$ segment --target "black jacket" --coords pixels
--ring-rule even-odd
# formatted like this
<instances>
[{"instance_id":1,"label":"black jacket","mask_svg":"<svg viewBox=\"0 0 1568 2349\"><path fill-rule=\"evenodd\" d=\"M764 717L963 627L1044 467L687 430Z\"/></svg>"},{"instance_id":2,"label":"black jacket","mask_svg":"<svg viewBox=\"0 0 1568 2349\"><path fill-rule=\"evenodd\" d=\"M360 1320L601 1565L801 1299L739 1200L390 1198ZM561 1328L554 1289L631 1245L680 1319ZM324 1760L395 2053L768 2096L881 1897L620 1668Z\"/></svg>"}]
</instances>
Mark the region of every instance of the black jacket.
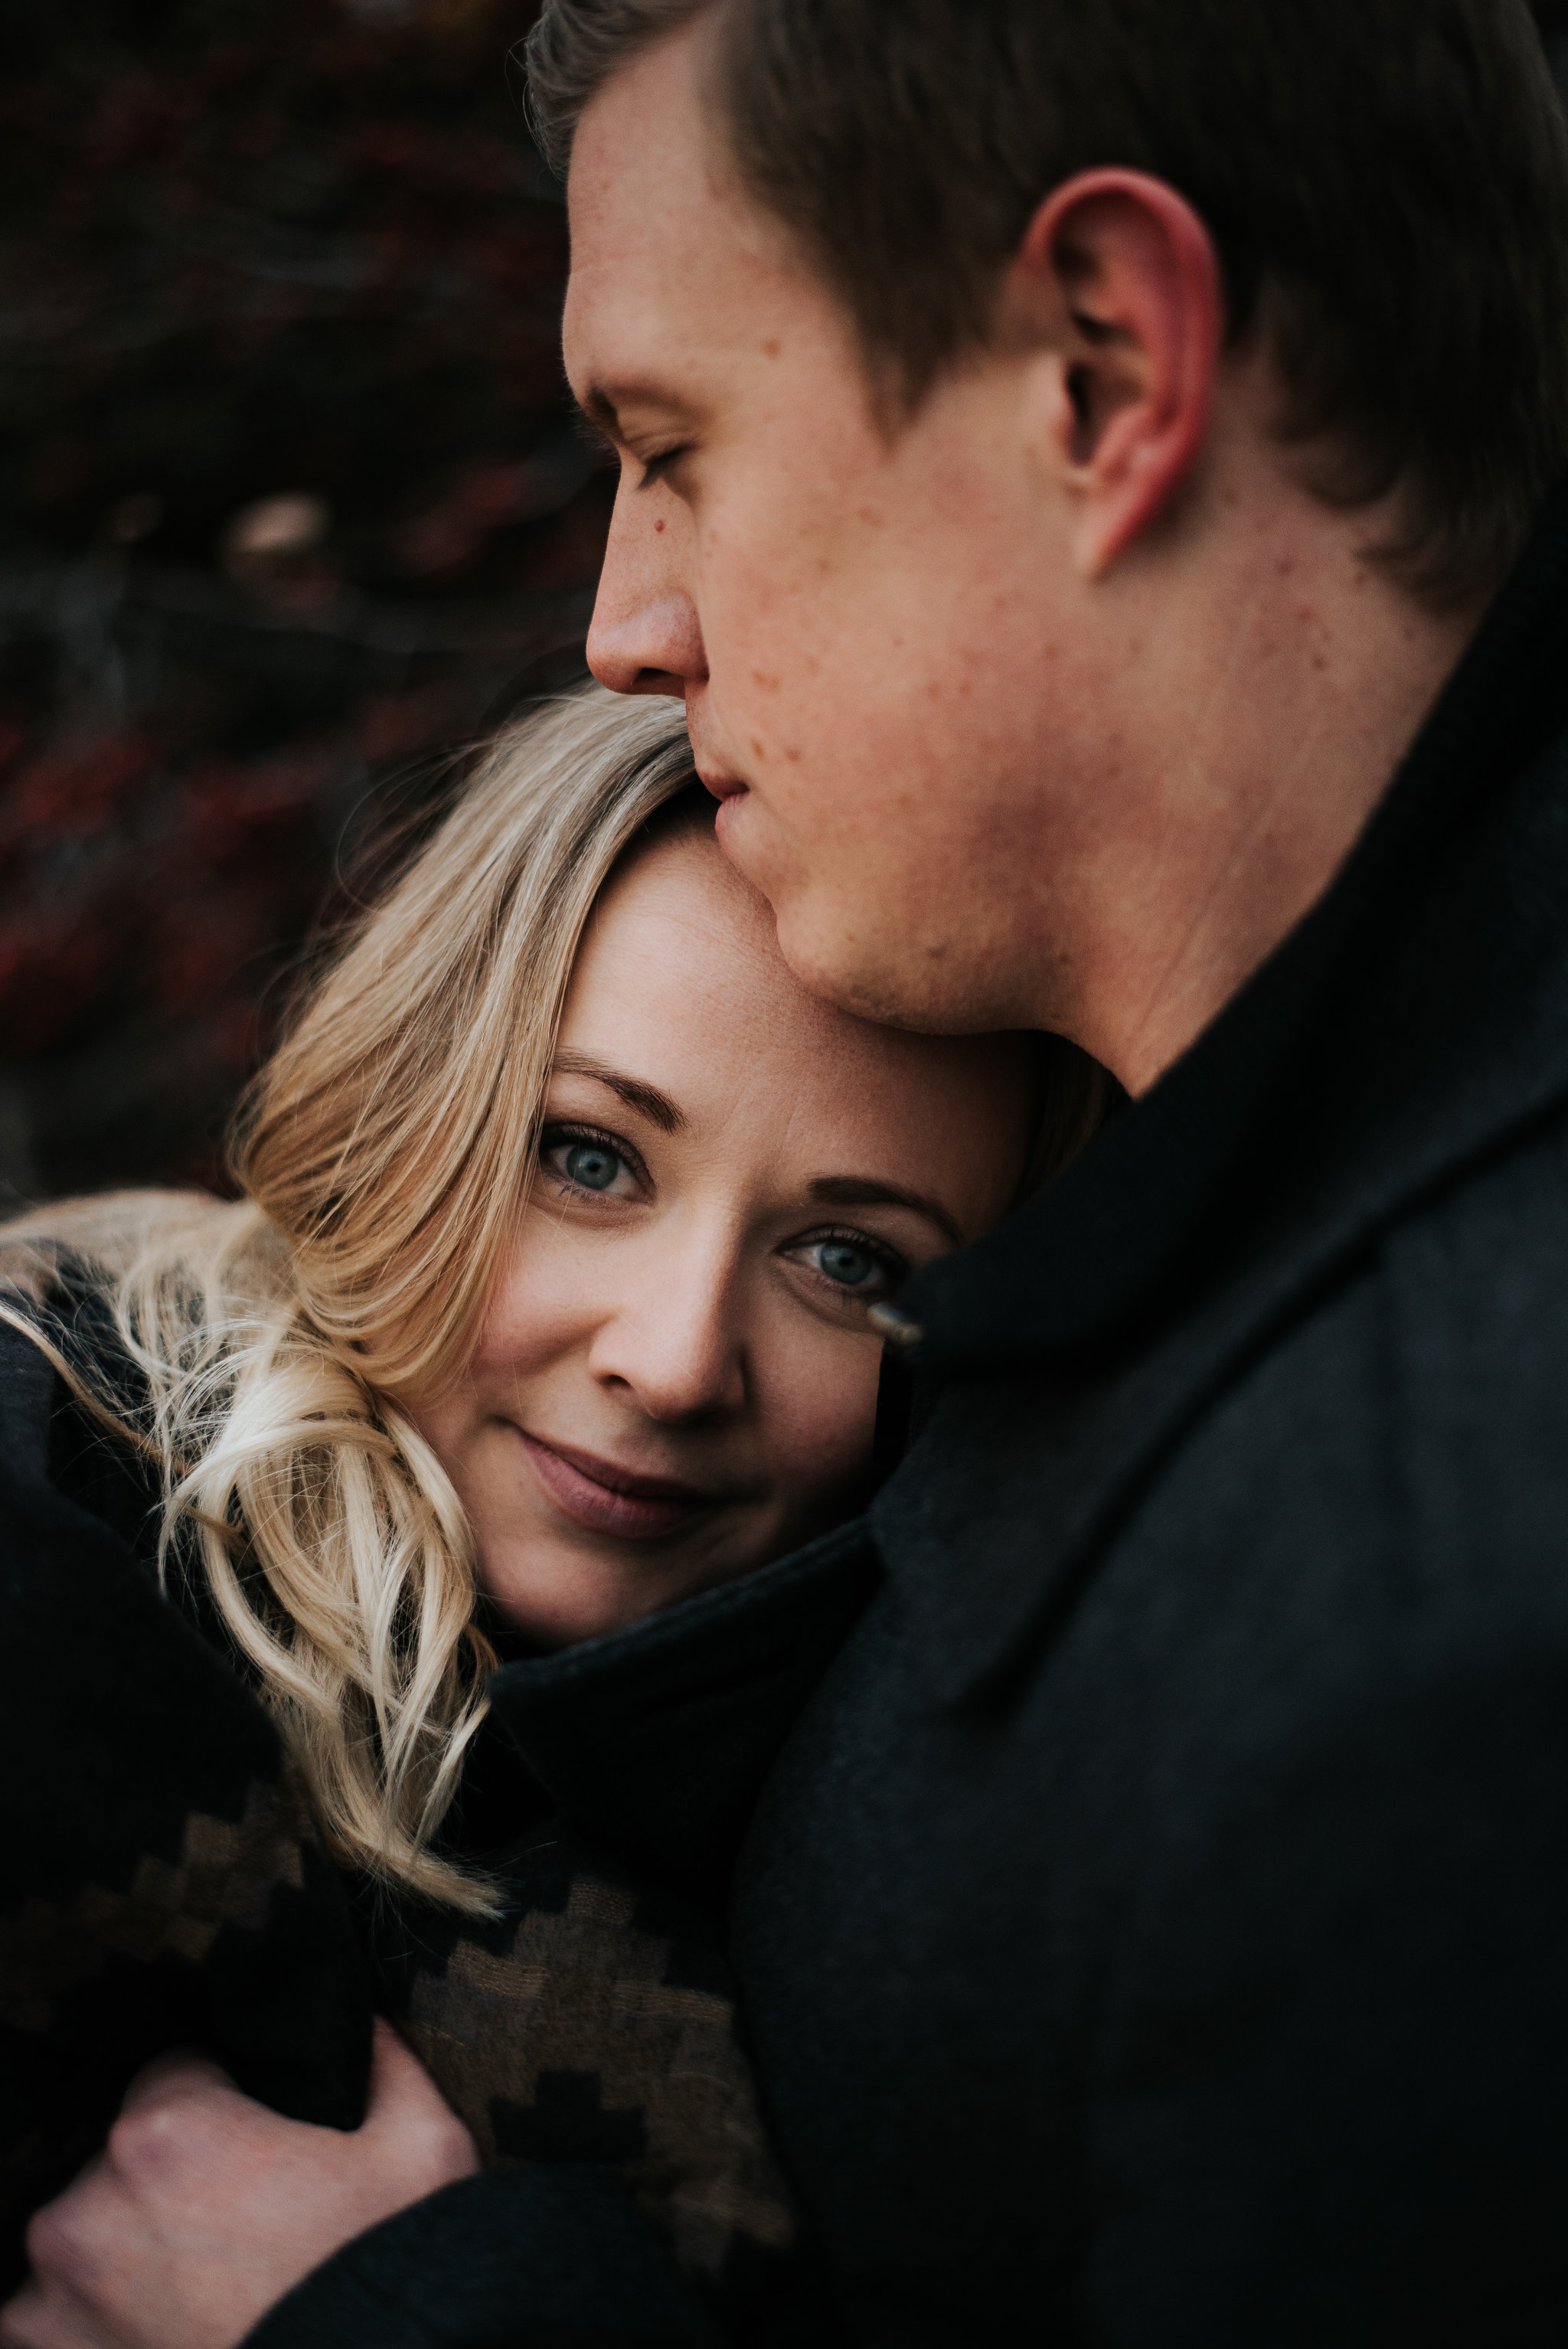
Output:
<instances>
[{"instance_id":1,"label":"black jacket","mask_svg":"<svg viewBox=\"0 0 1568 2349\"><path fill-rule=\"evenodd\" d=\"M1035 2340L1142 2349L1560 2343L1568 2337L1568 501L1558 499L1336 884L1208 1032L1039 1202L912 1287L924 1424L870 1520L822 1549L823 1573L880 1579L854 1630L788 1735L743 1838L732 1900L733 1944L772 2120L851 2343L883 2349ZM559 2173L454 2189L351 2245L273 2313L259 2344L698 2342L710 2336L623 2265L615 2223ZM751 1704L713 1712L717 1652L695 1654L682 1702L683 1609L577 1660L604 1697L598 1831L646 1855L663 1832L727 1834L724 1806L784 1728L755 1651ZM656 1742L614 1692L652 1645L672 1681ZM769 1578L727 1594L733 1670L744 1677L749 1608L787 1649Z\"/></svg>"},{"instance_id":2,"label":"black jacket","mask_svg":"<svg viewBox=\"0 0 1568 2349\"><path fill-rule=\"evenodd\" d=\"M595 1681L563 1656L511 1674L508 1702L474 1741L443 1839L449 1855L486 1870L501 1900L488 1920L374 1884L328 1860L268 1719L198 1581L156 1582L157 1483L80 1408L27 1335L0 1323L0 2299L20 2279L25 2220L96 2151L135 2070L160 2049L193 2042L210 2048L247 2091L296 2119L349 2129L363 2116L372 2011L391 2014L472 2131L490 2171L562 2172L621 2240L614 2285L646 2315L662 2291L681 2315L751 2342L801 2333L811 2277L795 2254L796 2217L762 2133L723 1950L723 1858L687 1826L686 1847L664 1850L656 1879L597 1847L573 1823L592 1816L602 1755ZM789 1619L791 1712L844 1630L858 1593L809 1559L782 1565L748 1601L751 1635L781 1605ZM61 1341L128 1394L132 1382L103 1314L66 1277L44 1317ZM644 1640L617 1701L652 1721L665 1693L658 1640ZM686 1666L702 1646L701 1618L679 1632ZM707 1609L728 1651L724 1592Z\"/></svg>"}]
</instances>

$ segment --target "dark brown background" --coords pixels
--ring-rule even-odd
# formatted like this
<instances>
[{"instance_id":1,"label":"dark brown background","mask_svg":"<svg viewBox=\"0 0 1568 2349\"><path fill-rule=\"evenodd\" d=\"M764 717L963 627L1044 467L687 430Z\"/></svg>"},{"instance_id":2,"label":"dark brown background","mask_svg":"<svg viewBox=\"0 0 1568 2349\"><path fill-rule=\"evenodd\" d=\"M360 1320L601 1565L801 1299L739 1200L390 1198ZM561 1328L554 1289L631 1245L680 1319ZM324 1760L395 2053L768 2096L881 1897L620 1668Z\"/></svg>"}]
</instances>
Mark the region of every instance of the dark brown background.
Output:
<instances>
[{"instance_id":1,"label":"dark brown background","mask_svg":"<svg viewBox=\"0 0 1568 2349\"><path fill-rule=\"evenodd\" d=\"M143 1181L222 1182L222 1126L236 1089L264 1047L308 928L367 886L390 839L433 801L448 757L546 687L577 674L613 483L567 420L557 343L566 243L560 195L529 142L507 57L531 21L531 0L59 0L11 13L0 102L0 1208L31 1196ZM258 526L293 514L294 544L257 547Z\"/></svg>"},{"instance_id":2,"label":"dark brown background","mask_svg":"<svg viewBox=\"0 0 1568 2349\"><path fill-rule=\"evenodd\" d=\"M562 203L527 136L507 55L530 22L529 0L71 0L12 20L0 99L0 1200L119 1183L220 1179L222 1124L236 1087L263 1046L302 936L320 908L360 885L387 826L414 815L437 786L442 754L482 733L540 688L577 673L613 484L567 419L557 342L565 251ZM269 517L281 547L251 544Z\"/></svg>"}]
</instances>

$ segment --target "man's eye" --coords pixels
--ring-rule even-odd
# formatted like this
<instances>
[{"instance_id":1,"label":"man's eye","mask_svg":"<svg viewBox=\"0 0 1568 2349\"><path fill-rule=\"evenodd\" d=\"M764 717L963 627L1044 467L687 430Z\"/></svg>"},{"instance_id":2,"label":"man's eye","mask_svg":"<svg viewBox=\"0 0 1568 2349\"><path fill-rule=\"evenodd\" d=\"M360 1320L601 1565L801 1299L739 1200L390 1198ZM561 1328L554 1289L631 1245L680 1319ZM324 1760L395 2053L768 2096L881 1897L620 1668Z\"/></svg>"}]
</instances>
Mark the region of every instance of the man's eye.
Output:
<instances>
[{"instance_id":1,"label":"man's eye","mask_svg":"<svg viewBox=\"0 0 1568 2349\"><path fill-rule=\"evenodd\" d=\"M641 460L643 471L638 488L644 488L653 485L665 479L681 458L688 453L688 444L681 444Z\"/></svg>"}]
</instances>

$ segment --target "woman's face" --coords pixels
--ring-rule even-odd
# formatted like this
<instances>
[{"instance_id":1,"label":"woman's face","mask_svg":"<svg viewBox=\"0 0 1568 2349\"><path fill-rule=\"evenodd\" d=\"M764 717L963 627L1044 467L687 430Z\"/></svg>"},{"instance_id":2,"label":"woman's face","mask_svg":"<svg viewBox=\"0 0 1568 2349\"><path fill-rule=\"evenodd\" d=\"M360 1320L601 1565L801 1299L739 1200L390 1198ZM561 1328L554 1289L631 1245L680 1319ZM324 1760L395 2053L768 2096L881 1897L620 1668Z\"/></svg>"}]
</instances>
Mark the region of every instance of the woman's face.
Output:
<instances>
[{"instance_id":1,"label":"woman's face","mask_svg":"<svg viewBox=\"0 0 1568 2349\"><path fill-rule=\"evenodd\" d=\"M1028 1059L1020 1039L928 1039L861 1023L806 994L780 959L768 908L733 873L707 833L689 830L645 850L605 891L583 939L565 1007L536 1176L468 1374L413 1416L450 1475L475 1527L481 1584L506 1620L548 1647L598 1635L785 1552L854 1510L866 1489L882 1348L865 1316L906 1271L975 1237L1004 1214L1022 1172L1029 1095Z\"/></svg>"}]
</instances>

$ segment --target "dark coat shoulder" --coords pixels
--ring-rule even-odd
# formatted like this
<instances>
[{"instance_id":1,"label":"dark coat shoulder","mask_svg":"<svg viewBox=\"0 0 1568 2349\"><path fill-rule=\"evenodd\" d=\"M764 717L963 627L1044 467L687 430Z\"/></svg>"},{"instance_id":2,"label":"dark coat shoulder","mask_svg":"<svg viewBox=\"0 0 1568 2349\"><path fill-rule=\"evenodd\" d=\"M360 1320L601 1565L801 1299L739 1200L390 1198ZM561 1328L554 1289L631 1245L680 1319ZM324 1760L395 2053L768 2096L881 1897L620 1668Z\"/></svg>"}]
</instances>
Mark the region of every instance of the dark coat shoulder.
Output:
<instances>
[{"instance_id":1,"label":"dark coat shoulder","mask_svg":"<svg viewBox=\"0 0 1568 2349\"><path fill-rule=\"evenodd\" d=\"M976 1248L922 1274L902 1300L926 1400L920 1435L872 1515L887 1582L800 1721L753 1821L736 1898L736 1947L779 2131L857 2338L899 2349L1041 2331L1063 2341L1237 2349L1559 2340L1568 2321L1568 674L1561 657L1568 509L1496 608L1333 889L1162 1082L1119 1114L1054 1190Z\"/></svg>"}]
</instances>

